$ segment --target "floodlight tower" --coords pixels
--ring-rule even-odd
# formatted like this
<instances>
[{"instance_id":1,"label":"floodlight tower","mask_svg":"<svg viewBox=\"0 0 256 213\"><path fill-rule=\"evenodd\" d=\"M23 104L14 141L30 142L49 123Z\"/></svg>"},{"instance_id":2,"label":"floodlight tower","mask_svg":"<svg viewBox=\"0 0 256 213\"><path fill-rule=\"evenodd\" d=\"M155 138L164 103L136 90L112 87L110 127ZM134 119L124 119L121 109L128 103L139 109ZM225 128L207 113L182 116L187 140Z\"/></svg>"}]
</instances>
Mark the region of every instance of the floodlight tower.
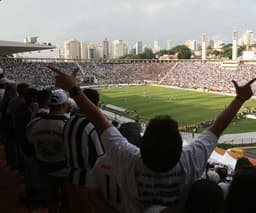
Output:
<instances>
[{"instance_id":1,"label":"floodlight tower","mask_svg":"<svg viewBox=\"0 0 256 213\"><path fill-rule=\"evenodd\" d=\"M207 52L206 53L207 45L207 35L208 34L204 33L202 35L202 60L206 60L206 56Z\"/></svg>"},{"instance_id":2,"label":"floodlight tower","mask_svg":"<svg viewBox=\"0 0 256 213\"><path fill-rule=\"evenodd\" d=\"M233 38L232 53L232 60L237 60L238 45L238 32L237 31L233 31Z\"/></svg>"}]
</instances>

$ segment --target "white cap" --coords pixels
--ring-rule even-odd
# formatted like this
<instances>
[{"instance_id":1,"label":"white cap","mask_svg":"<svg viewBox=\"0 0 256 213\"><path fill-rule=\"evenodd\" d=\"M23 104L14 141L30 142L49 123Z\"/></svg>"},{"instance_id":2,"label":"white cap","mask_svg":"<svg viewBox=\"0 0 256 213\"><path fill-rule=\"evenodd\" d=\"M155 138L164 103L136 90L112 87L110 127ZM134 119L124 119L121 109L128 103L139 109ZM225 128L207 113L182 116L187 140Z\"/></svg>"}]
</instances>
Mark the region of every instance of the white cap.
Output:
<instances>
[{"instance_id":1,"label":"white cap","mask_svg":"<svg viewBox=\"0 0 256 213\"><path fill-rule=\"evenodd\" d=\"M57 91L53 91L51 97L50 101L50 105L60 105L68 101L68 98L66 94L63 90L55 90Z\"/></svg>"}]
</instances>

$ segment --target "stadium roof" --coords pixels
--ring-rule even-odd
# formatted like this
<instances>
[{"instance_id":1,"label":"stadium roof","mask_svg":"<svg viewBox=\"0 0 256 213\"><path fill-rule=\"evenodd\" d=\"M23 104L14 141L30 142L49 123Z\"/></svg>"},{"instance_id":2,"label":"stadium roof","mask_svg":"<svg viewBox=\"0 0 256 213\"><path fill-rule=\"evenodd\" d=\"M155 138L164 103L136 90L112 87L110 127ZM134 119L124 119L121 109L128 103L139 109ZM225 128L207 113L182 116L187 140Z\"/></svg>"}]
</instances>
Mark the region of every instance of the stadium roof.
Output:
<instances>
[{"instance_id":1,"label":"stadium roof","mask_svg":"<svg viewBox=\"0 0 256 213\"><path fill-rule=\"evenodd\" d=\"M26 52L42 50L51 49L55 49L56 47L57 46L45 44L35 44L19 42L11 41L4 41L0 40L0 56L10 55L16 53Z\"/></svg>"}]
</instances>

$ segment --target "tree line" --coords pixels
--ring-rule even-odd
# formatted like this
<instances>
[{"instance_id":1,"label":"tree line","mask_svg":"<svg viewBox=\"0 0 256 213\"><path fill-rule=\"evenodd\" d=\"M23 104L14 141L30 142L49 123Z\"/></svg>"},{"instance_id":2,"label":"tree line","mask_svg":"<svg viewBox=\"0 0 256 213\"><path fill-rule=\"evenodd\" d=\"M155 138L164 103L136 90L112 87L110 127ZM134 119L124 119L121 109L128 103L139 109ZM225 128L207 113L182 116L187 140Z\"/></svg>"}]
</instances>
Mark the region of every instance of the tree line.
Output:
<instances>
[{"instance_id":1,"label":"tree line","mask_svg":"<svg viewBox=\"0 0 256 213\"><path fill-rule=\"evenodd\" d=\"M152 49L148 48L145 48L143 52L137 55L131 54L126 55L119 58L120 59L157 59L162 56L167 54L168 55L173 55L177 54L177 58L180 59L191 59L191 56L193 56L193 52L187 46L183 45L178 45L168 50L164 49L159 51L155 53L153 53ZM207 51L207 55L210 56L215 56L219 58L233 59L232 58L232 44L227 44L220 50L212 49L208 49ZM238 57L242 55L242 52L247 48L244 46L240 46L238 49Z\"/></svg>"}]
</instances>

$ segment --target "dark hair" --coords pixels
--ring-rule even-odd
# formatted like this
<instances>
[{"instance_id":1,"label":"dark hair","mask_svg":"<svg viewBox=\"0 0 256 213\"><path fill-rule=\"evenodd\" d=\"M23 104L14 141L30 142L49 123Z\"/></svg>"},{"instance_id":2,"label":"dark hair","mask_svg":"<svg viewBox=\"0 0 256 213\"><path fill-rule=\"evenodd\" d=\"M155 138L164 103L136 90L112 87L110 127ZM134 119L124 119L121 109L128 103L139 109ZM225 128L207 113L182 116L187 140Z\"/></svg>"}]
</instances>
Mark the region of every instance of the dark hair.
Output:
<instances>
[{"instance_id":1,"label":"dark hair","mask_svg":"<svg viewBox=\"0 0 256 213\"><path fill-rule=\"evenodd\" d=\"M238 159L234 170L236 172L242 169L250 167L253 167L253 165L249 160L249 159L245 157L242 157Z\"/></svg>"},{"instance_id":2,"label":"dark hair","mask_svg":"<svg viewBox=\"0 0 256 213\"><path fill-rule=\"evenodd\" d=\"M37 101L39 105L40 106L46 104L48 104L50 100L52 92L49 90L40 90L39 92L38 90L37 97Z\"/></svg>"},{"instance_id":3,"label":"dark hair","mask_svg":"<svg viewBox=\"0 0 256 213\"><path fill-rule=\"evenodd\" d=\"M31 103L36 102L37 98L37 89L33 88L26 88L24 91L24 98L27 103Z\"/></svg>"},{"instance_id":4,"label":"dark hair","mask_svg":"<svg viewBox=\"0 0 256 213\"><path fill-rule=\"evenodd\" d=\"M225 212L230 213L239 212L256 212L256 208L254 194L256 190L256 168L252 166L245 168L237 170L234 175L226 198L225 207Z\"/></svg>"},{"instance_id":5,"label":"dark hair","mask_svg":"<svg viewBox=\"0 0 256 213\"><path fill-rule=\"evenodd\" d=\"M141 154L142 159L145 165L150 169L156 172L165 172L169 170L175 166L179 160L181 155L182 147L182 139L178 129L178 123L169 116L159 116L152 119L150 121L142 138L140 146Z\"/></svg>"},{"instance_id":6,"label":"dark hair","mask_svg":"<svg viewBox=\"0 0 256 213\"><path fill-rule=\"evenodd\" d=\"M216 171L219 175L221 181L227 180L226 179L228 175L228 172L226 168L222 167L218 168L216 168Z\"/></svg>"},{"instance_id":7,"label":"dark hair","mask_svg":"<svg viewBox=\"0 0 256 213\"><path fill-rule=\"evenodd\" d=\"M183 207L182 213L194 213L192 212L199 213L219 213L223 211L224 203L224 193L222 189L215 183L211 181L205 179L201 179L196 181L192 184L190 189L188 193L188 196Z\"/></svg>"},{"instance_id":8,"label":"dark hair","mask_svg":"<svg viewBox=\"0 0 256 213\"><path fill-rule=\"evenodd\" d=\"M22 82L23 83L19 83L17 86L17 91L19 95L19 96L24 97L25 90L30 86L28 83Z\"/></svg>"},{"instance_id":9,"label":"dark hair","mask_svg":"<svg viewBox=\"0 0 256 213\"><path fill-rule=\"evenodd\" d=\"M85 88L83 91L84 93L90 100L91 101L97 106L98 106L99 100L99 94L97 90L89 88Z\"/></svg>"}]
</instances>

